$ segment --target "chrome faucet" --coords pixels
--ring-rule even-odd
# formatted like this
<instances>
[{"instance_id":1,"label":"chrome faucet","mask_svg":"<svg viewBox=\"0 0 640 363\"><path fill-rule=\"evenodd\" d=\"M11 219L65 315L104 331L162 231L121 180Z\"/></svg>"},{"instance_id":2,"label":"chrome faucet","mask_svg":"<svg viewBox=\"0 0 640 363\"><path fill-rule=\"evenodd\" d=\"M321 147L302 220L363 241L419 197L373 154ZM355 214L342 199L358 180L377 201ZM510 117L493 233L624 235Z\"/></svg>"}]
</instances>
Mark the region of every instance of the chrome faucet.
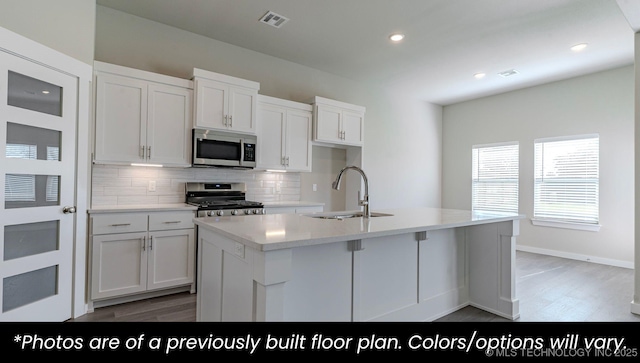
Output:
<instances>
[{"instance_id":1,"label":"chrome faucet","mask_svg":"<svg viewBox=\"0 0 640 363\"><path fill-rule=\"evenodd\" d=\"M348 169L352 169L358 171L361 175L363 179L365 186L365 190L363 199L359 201L359 205L363 207L363 217L367 218L371 217L369 205L368 184L368 180L366 175L363 170L356 166L346 166L339 172L335 180L332 184L332 189L339 190L341 178L343 173Z\"/></svg>"}]
</instances>

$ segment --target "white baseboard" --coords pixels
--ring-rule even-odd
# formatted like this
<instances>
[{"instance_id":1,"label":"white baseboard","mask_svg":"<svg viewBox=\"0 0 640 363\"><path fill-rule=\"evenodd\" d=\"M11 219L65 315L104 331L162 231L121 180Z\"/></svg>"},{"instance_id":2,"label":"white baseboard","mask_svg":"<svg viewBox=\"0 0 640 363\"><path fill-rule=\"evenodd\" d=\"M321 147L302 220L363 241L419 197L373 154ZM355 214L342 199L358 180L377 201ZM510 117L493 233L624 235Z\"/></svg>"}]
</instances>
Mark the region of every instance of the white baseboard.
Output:
<instances>
[{"instance_id":1,"label":"white baseboard","mask_svg":"<svg viewBox=\"0 0 640 363\"><path fill-rule=\"evenodd\" d=\"M516 245L516 250L558 257L582 261L590 262L607 265L618 267L633 269L634 267L633 262L612 259L608 259L595 256L585 255L555 250L545 249L528 246L520 245Z\"/></svg>"}]
</instances>

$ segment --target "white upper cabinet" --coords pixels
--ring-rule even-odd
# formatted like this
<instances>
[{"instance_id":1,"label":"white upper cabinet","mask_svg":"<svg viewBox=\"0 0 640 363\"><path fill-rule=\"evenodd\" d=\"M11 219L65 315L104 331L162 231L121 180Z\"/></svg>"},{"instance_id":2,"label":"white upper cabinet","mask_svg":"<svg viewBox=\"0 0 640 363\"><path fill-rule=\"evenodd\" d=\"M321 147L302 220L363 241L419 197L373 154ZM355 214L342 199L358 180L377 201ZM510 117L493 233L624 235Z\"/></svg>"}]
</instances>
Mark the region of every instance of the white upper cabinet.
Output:
<instances>
[{"instance_id":1,"label":"white upper cabinet","mask_svg":"<svg viewBox=\"0 0 640 363\"><path fill-rule=\"evenodd\" d=\"M194 68L193 78L195 91L195 127L199 128L220 130L251 134L256 134L256 119L257 99L259 88L259 83L212 72Z\"/></svg>"},{"instance_id":2,"label":"white upper cabinet","mask_svg":"<svg viewBox=\"0 0 640 363\"><path fill-rule=\"evenodd\" d=\"M258 95L258 118L257 169L281 170L303 172L311 172L312 148L311 140L312 124L312 105L310 105L266 96Z\"/></svg>"},{"instance_id":3,"label":"white upper cabinet","mask_svg":"<svg viewBox=\"0 0 640 363\"><path fill-rule=\"evenodd\" d=\"M95 62L95 147L94 162L108 164L127 164L131 163L152 164L159 164L167 166L186 167L190 166L190 143L192 123L193 97L193 87L191 81L124 67L99 62Z\"/></svg>"},{"instance_id":4,"label":"white upper cabinet","mask_svg":"<svg viewBox=\"0 0 640 363\"><path fill-rule=\"evenodd\" d=\"M313 140L317 142L349 146L362 146L364 133L364 120L365 108L361 106L355 105L320 97L315 97L313 104L314 126Z\"/></svg>"}]
</instances>

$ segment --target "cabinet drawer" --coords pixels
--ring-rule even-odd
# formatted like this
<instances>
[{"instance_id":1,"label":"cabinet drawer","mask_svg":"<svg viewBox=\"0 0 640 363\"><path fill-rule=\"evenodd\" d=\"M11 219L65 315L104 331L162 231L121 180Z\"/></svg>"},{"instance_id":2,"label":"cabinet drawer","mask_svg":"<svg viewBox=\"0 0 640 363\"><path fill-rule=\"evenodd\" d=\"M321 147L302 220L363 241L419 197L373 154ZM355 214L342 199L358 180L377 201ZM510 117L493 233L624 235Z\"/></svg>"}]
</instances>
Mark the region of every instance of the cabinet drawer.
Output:
<instances>
[{"instance_id":1,"label":"cabinet drawer","mask_svg":"<svg viewBox=\"0 0 640 363\"><path fill-rule=\"evenodd\" d=\"M143 232L147 231L147 214L117 213L100 215L91 217L92 229L92 234L95 235L115 233Z\"/></svg>"},{"instance_id":2,"label":"cabinet drawer","mask_svg":"<svg viewBox=\"0 0 640 363\"><path fill-rule=\"evenodd\" d=\"M163 212L159 213L155 213L149 214L149 231L170 230L177 229L194 228L193 218L196 216L194 212Z\"/></svg>"}]
</instances>

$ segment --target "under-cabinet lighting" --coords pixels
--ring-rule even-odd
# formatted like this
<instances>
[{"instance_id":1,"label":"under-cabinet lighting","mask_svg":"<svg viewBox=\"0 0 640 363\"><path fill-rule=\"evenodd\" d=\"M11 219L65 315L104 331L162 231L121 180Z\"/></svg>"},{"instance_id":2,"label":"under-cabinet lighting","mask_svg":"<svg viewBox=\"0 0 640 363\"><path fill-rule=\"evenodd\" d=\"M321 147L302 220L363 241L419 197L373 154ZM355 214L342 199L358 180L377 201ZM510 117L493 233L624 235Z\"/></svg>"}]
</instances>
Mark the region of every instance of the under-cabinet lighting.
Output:
<instances>
[{"instance_id":1,"label":"under-cabinet lighting","mask_svg":"<svg viewBox=\"0 0 640 363\"><path fill-rule=\"evenodd\" d=\"M163 165L159 164L146 164L134 163L129 164L132 166L136 166L153 167L163 167Z\"/></svg>"},{"instance_id":2,"label":"under-cabinet lighting","mask_svg":"<svg viewBox=\"0 0 640 363\"><path fill-rule=\"evenodd\" d=\"M265 171L269 172L284 173L286 173L286 170L272 170L268 169Z\"/></svg>"},{"instance_id":3,"label":"under-cabinet lighting","mask_svg":"<svg viewBox=\"0 0 640 363\"><path fill-rule=\"evenodd\" d=\"M43 90L42 93L45 94L49 94L50 92L51 91Z\"/></svg>"}]
</instances>

